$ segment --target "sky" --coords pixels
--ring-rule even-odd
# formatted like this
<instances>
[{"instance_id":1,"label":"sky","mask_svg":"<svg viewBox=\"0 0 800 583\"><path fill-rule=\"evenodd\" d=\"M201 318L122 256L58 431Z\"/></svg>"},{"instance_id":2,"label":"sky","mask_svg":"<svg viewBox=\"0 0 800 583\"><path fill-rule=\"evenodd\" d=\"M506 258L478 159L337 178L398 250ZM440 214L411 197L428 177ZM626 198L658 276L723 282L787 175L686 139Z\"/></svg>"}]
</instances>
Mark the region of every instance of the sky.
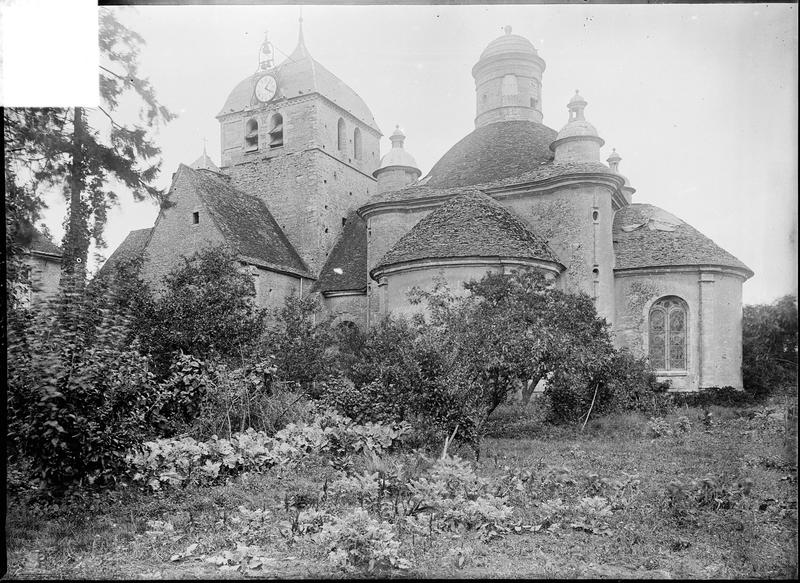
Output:
<instances>
[{"instance_id":1,"label":"sky","mask_svg":"<svg viewBox=\"0 0 800 583\"><path fill-rule=\"evenodd\" d=\"M744 303L765 303L797 290L798 30L796 5L731 4L725 5L679 5L303 6L302 13L306 46L316 59L356 91L369 106L384 136L381 141L382 155L390 148L388 137L398 123L407 135L405 147L416 159L424 175L451 146L474 129L475 92L471 69L485 46L511 24L514 32L531 40L546 63L542 84L543 123L558 131L567 121L567 102L577 88L588 102L586 116L606 142L600 154L604 162L614 147L622 157L620 170L637 190L633 201L658 205L690 224L747 264L756 274L742 286ZM161 102L180 115L154 135L165 162L157 185L166 189L179 163L191 164L206 148L215 163L220 161L220 133L216 116L234 85L255 71L264 31L268 32L279 62L297 46L299 6L179 6L114 7L120 20L145 38L140 71L151 81ZM103 255L109 256L130 230L152 227L157 214L156 204L121 196L121 204L110 212ZM63 235L64 204L59 193L48 196L44 222L57 240Z\"/></svg>"}]
</instances>

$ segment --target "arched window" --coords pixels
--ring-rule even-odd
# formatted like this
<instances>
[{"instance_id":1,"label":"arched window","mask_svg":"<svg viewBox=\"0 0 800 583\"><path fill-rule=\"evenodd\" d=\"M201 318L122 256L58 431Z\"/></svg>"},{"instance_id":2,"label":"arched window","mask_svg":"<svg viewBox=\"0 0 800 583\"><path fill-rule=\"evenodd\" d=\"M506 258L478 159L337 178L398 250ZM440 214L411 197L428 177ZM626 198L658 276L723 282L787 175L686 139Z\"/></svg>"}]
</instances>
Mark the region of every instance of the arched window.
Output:
<instances>
[{"instance_id":1,"label":"arched window","mask_svg":"<svg viewBox=\"0 0 800 583\"><path fill-rule=\"evenodd\" d=\"M355 128L353 136L354 158L357 159L361 159L362 154L361 133L359 128Z\"/></svg>"},{"instance_id":2,"label":"arched window","mask_svg":"<svg viewBox=\"0 0 800 583\"><path fill-rule=\"evenodd\" d=\"M338 119L337 132L337 146L340 151L345 151L346 147L346 141L345 124L342 118Z\"/></svg>"},{"instance_id":3,"label":"arched window","mask_svg":"<svg viewBox=\"0 0 800 583\"><path fill-rule=\"evenodd\" d=\"M251 119L246 122L245 141L245 151L253 151L258 149L258 123L255 119Z\"/></svg>"},{"instance_id":4,"label":"arched window","mask_svg":"<svg viewBox=\"0 0 800 583\"><path fill-rule=\"evenodd\" d=\"M652 307L649 314L649 355L652 366L657 370L677 371L686 370L687 338L687 308L685 302L678 297L670 296L658 300Z\"/></svg>"},{"instance_id":5,"label":"arched window","mask_svg":"<svg viewBox=\"0 0 800 583\"><path fill-rule=\"evenodd\" d=\"M270 139L269 143L269 147L272 148L282 147L284 145L283 134L283 119L280 114L276 113L271 119L269 134Z\"/></svg>"}]
</instances>

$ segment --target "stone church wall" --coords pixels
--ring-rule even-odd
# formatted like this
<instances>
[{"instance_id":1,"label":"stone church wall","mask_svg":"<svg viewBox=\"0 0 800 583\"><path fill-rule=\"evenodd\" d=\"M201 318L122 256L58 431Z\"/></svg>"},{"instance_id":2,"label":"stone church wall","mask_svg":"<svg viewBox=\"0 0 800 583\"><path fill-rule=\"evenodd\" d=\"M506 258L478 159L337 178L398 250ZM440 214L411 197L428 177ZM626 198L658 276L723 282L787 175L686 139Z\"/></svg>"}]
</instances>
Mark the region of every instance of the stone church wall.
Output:
<instances>
[{"instance_id":1,"label":"stone church wall","mask_svg":"<svg viewBox=\"0 0 800 583\"><path fill-rule=\"evenodd\" d=\"M253 266L249 266L249 270L253 278L256 295L256 304L260 307L268 309L278 309L283 307L285 298L291 295L300 295L300 289L301 287L300 278L267 270ZM307 281L303 284L310 286L310 282Z\"/></svg>"},{"instance_id":2,"label":"stone church wall","mask_svg":"<svg viewBox=\"0 0 800 583\"><path fill-rule=\"evenodd\" d=\"M597 309L599 314L613 325L614 319L614 291L612 231L613 217L610 192L604 186L584 185L579 187L568 187L544 193L534 193L519 197L497 198L501 203L527 222L533 232L547 240L548 244L568 270L561 277L565 291L573 293L583 291L591 297L597 297ZM597 219L592 216L596 209ZM597 275L592 271L597 268Z\"/></svg>"},{"instance_id":3,"label":"stone church wall","mask_svg":"<svg viewBox=\"0 0 800 583\"><path fill-rule=\"evenodd\" d=\"M333 322L334 326L344 321L349 321L354 323L362 330L366 330L367 325L366 318L366 310L367 298L366 294L355 294L351 295L336 295L328 298L322 297L322 303L324 310L324 317L334 317Z\"/></svg>"},{"instance_id":4,"label":"stone church wall","mask_svg":"<svg viewBox=\"0 0 800 583\"><path fill-rule=\"evenodd\" d=\"M30 254L23 256L23 263L28 267L29 271L30 288L29 288L31 304L46 300L54 295L58 290L61 274L61 265L60 261L52 259L36 254Z\"/></svg>"},{"instance_id":5,"label":"stone church wall","mask_svg":"<svg viewBox=\"0 0 800 583\"><path fill-rule=\"evenodd\" d=\"M144 278L155 286L160 286L165 275L181 263L181 257L190 256L202 248L225 243L224 237L213 223L211 218L194 191L180 176L173 186L168 199L175 205L161 210L152 231L150 240L145 250L146 260L143 271ZM193 224L193 212L199 212L199 223Z\"/></svg>"},{"instance_id":6,"label":"stone church wall","mask_svg":"<svg viewBox=\"0 0 800 583\"><path fill-rule=\"evenodd\" d=\"M718 386L731 386L742 389L741 366L741 278L733 275L692 270L680 271L667 268L656 268L633 272L618 273L615 281L617 321L614 330L615 345L628 347L636 356L646 356L648 352L649 316L650 309L657 300L666 296L676 296L685 301L688 307L687 362L687 373L670 373L658 375L660 380L669 380L675 390L690 390Z\"/></svg>"}]
</instances>

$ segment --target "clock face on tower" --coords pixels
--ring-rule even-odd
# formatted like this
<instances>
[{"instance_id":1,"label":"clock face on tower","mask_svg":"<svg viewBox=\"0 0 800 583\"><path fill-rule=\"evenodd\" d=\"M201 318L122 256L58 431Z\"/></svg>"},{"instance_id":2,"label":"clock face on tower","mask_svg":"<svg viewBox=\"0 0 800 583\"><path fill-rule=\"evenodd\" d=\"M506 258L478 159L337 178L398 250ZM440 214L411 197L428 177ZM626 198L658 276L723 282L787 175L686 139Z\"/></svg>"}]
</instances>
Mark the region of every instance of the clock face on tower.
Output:
<instances>
[{"instance_id":1,"label":"clock face on tower","mask_svg":"<svg viewBox=\"0 0 800 583\"><path fill-rule=\"evenodd\" d=\"M258 100L262 102L267 102L273 98L277 89L277 81L272 75L265 75L257 81L255 89L255 94Z\"/></svg>"}]
</instances>

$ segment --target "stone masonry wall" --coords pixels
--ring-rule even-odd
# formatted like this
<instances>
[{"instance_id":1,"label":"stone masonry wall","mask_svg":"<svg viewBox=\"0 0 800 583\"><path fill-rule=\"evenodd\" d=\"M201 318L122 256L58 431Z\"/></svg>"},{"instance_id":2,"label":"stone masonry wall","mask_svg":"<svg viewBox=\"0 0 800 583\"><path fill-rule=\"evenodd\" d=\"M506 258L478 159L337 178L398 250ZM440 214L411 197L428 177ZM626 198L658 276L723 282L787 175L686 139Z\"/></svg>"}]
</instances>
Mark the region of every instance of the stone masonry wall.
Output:
<instances>
[{"instance_id":1,"label":"stone masonry wall","mask_svg":"<svg viewBox=\"0 0 800 583\"><path fill-rule=\"evenodd\" d=\"M224 243L224 239L192 188L188 187L187 183L179 178L173 185L169 199L175 206L160 211L152 232L150 240L145 250L146 261L143 268L143 277L158 289L164 276L181 263L181 256L187 257L205 247ZM193 224L193 212L199 212L199 223Z\"/></svg>"}]
</instances>

